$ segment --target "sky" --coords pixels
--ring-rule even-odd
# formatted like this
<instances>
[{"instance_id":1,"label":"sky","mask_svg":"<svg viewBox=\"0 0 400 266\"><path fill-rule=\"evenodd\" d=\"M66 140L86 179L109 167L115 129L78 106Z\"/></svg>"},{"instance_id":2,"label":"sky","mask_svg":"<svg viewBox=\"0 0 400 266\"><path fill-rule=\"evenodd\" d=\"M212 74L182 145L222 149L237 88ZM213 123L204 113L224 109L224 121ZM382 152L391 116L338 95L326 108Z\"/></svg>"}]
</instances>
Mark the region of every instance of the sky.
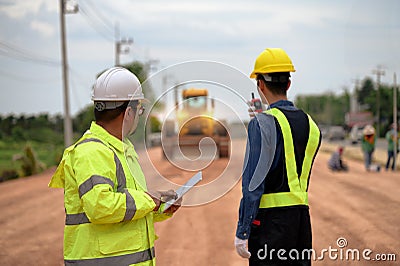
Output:
<instances>
[{"instance_id":1,"label":"sky","mask_svg":"<svg viewBox=\"0 0 400 266\"><path fill-rule=\"evenodd\" d=\"M393 72L400 76L400 1L393 0L371 1L287 1L254 0L246 1L226 0L216 1L174 1L150 0L146 1L126 0L111 1L101 0L66 0L69 7L75 2L79 7L78 13L66 15L66 34L69 71L70 107L72 116L90 104L91 88L98 73L114 65L115 25L119 25L121 38L133 38L129 53L119 56L122 64L137 60L144 61L155 60L151 74L170 66L193 60L209 60L225 64L248 76L253 69L255 58L267 47L281 47L290 55L296 70L292 77L292 85L288 93L289 100L294 100L297 95L310 94L319 94L327 92L342 93L346 88L352 91L357 80L369 76L375 78L371 71L381 64L386 74L380 79L387 84L393 84ZM0 0L0 115L46 113L55 114L63 112L63 95L60 38L59 0ZM154 89L157 96L162 90L158 87Z\"/></svg>"}]
</instances>

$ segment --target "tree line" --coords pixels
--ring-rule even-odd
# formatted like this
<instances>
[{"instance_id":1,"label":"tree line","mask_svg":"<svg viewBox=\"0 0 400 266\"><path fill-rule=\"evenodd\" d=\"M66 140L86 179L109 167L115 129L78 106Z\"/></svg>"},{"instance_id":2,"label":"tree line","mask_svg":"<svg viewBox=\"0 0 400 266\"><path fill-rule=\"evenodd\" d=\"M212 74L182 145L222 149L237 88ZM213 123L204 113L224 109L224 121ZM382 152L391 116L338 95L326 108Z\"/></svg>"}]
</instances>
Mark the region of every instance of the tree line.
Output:
<instances>
[{"instance_id":1,"label":"tree line","mask_svg":"<svg viewBox=\"0 0 400 266\"><path fill-rule=\"evenodd\" d=\"M50 115L46 113L32 115L22 114L16 114L0 115L0 155L0 182L6 180L38 173L46 168L57 164L61 158L64 147L64 117L60 114ZM94 121L94 108L92 103L72 117L73 131L73 137L74 141L78 140L89 127L91 122ZM136 61L123 66L129 70L137 76L140 82L147 80L149 64ZM139 141L144 139L144 131L138 131L133 140ZM145 93L146 97L150 100L154 98L151 88L147 87ZM143 127L145 122L141 120L138 127ZM100 76L101 72L96 76Z\"/></svg>"},{"instance_id":2,"label":"tree line","mask_svg":"<svg viewBox=\"0 0 400 266\"><path fill-rule=\"evenodd\" d=\"M17 114L0 115L0 147L2 151L0 155L0 174L5 169L4 166L11 165L6 160L12 160L14 150L19 149L14 152L20 155L14 158L16 158L25 165L20 166L25 169L25 174L35 172L32 165L37 166L42 169L40 162L35 162L36 158L33 149L37 149L47 166L55 165L61 157L64 146L63 129L63 118L62 114L50 115L46 113L36 114L36 115ZM345 127L345 114L350 111L350 103L352 96L356 98L360 111L371 111L375 117L377 110L377 100L378 92L372 78L366 76L362 81L359 87L355 89L355 96L345 89L341 94L328 93L317 95L300 95L296 97L295 102L296 106L303 109L313 117L319 125L341 125ZM386 84L381 84L379 89L380 103L381 138L386 131L393 120L393 86ZM87 130L94 118L94 114L93 105L89 105L83 109L73 117L73 129L75 141ZM140 62L134 62L124 66L137 75L142 83L147 77L147 65ZM141 141L145 137L142 130L138 130L134 136L133 141ZM152 121L155 119L150 118L152 130L154 131L159 130L159 121ZM146 97L151 99L154 97L152 91L145 91ZM144 119L140 120L139 128L144 127ZM16 176L15 171L11 171L9 175ZM28 143L22 147L20 143ZM44 155L52 158L43 158ZM399 93L397 101L400 99ZM28 142L33 142L32 145ZM20 176L24 174L17 174Z\"/></svg>"},{"instance_id":3,"label":"tree line","mask_svg":"<svg viewBox=\"0 0 400 266\"><path fill-rule=\"evenodd\" d=\"M63 118L62 114L50 115L46 113L34 115L19 114L21 115L10 114L5 116L0 114L0 140L26 141L30 140L47 143L63 143ZM318 124L331 125L340 125L345 126L345 113L350 112L350 103L352 94L347 90L340 94L328 93L317 95L300 95L296 97L295 102L296 106L303 109L313 117ZM377 111L377 92L373 80L369 77L362 79L361 86L354 93L361 111L369 111L376 115ZM380 121L383 128L387 127L393 122L393 87L386 84L382 84L379 89L380 103ZM90 122L94 120L93 105L89 105L78 113L73 118L73 128L75 140L81 136L89 126ZM124 66L138 75L142 82L146 79L147 75L144 64L137 62ZM398 95L398 100L400 99L400 95Z\"/></svg>"},{"instance_id":4,"label":"tree line","mask_svg":"<svg viewBox=\"0 0 400 266\"><path fill-rule=\"evenodd\" d=\"M346 88L342 94L327 93L318 95L300 95L296 97L295 102L297 107L301 108L312 116L319 125L338 125L346 127L345 120L345 114L350 111L350 102L352 97L354 97ZM373 80L369 77L365 77L361 82L361 86L355 89L355 96L359 111L370 111L376 117L378 109L377 99L378 97L378 91ZM393 94L394 92L393 85L382 84L379 86L380 112L380 124L382 129L387 129L393 121ZM385 134L385 130L380 130L381 137ZM397 93L397 102L399 101L400 95ZM375 124L377 121L375 118Z\"/></svg>"},{"instance_id":5,"label":"tree line","mask_svg":"<svg viewBox=\"0 0 400 266\"><path fill-rule=\"evenodd\" d=\"M25 141L30 140L47 143L49 142L56 143L63 143L63 118L62 114L50 115L46 113L31 115L22 114L18 115L13 114L5 115L0 115L0 140L4 140ZM93 105L89 105L81 110L72 118L74 137L75 140L81 136L90 125L90 122L94 120L94 114ZM137 76L140 82L144 82L148 75L148 68L147 63L143 63L138 61L122 66L129 70ZM145 92L146 97L150 99L154 97L152 91ZM98 77L102 72L97 75Z\"/></svg>"}]
</instances>

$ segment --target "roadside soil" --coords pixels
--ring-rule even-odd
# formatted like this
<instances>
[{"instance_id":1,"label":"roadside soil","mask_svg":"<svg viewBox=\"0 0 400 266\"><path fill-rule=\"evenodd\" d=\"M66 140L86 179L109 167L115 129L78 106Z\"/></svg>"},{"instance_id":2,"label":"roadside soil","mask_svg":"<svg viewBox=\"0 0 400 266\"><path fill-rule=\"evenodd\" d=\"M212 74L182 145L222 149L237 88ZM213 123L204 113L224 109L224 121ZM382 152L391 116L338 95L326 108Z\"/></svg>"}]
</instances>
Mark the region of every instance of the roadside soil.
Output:
<instances>
[{"instance_id":1,"label":"roadside soil","mask_svg":"<svg viewBox=\"0 0 400 266\"><path fill-rule=\"evenodd\" d=\"M313 265L395 265L395 263L360 260L360 261L333 259L326 252L324 260L318 260L323 249L337 249L337 255L350 249L360 249L360 253L365 249L372 249L370 257L374 258L378 253L393 254L400 260L400 222L400 172L365 172L362 162L348 160L350 171L346 173L333 173L327 169L328 153L320 152L315 161L309 191L310 207L313 229L313 245L317 258ZM59 189L49 189L47 185L55 169L52 168L41 174L0 184L0 265L63 265L62 250L64 218L63 191ZM238 181L228 192L217 200L197 206L183 207L170 219L155 225L159 238L156 242L157 265L200 265L247 265L247 261L241 258L236 254L233 243L238 215L238 208L241 196L241 185ZM203 173L204 177L203 184L216 179L215 175L223 172L227 165L231 165L229 171L225 174L234 176L241 172L242 162L238 157L232 157L231 161L224 159L214 161ZM167 175L176 183L180 183L194 173L182 173L161 158L161 151L154 147L150 153L159 171ZM346 238L347 246L343 248L338 247L337 242L338 238ZM145 173L151 168L148 162L143 162L142 166Z\"/></svg>"}]
</instances>

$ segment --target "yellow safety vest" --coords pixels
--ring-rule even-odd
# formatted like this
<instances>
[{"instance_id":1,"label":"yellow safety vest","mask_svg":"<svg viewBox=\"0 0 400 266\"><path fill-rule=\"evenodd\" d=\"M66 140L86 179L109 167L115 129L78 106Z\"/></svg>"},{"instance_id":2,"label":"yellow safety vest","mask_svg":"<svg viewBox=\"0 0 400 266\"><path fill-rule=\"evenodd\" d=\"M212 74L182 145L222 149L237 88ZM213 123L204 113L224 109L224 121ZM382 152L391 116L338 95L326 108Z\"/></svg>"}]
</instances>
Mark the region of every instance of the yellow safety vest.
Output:
<instances>
[{"instance_id":1,"label":"yellow safety vest","mask_svg":"<svg viewBox=\"0 0 400 266\"><path fill-rule=\"evenodd\" d=\"M49 187L58 188L64 188L64 202L66 214L66 219L64 233L64 255L65 265L155 265L154 240L155 242L154 222L164 220L170 216L154 212L155 202L144 192L147 190L144 176L139 164L137 155L132 144L128 141L124 143L93 122L90 128L78 142L65 150L62 160L50 182Z\"/></svg>"},{"instance_id":2,"label":"yellow safety vest","mask_svg":"<svg viewBox=\"0 0 400 266\"><path fill-rule=\"evenodd\" d=\"M295 154L291 129L287 119L283 112L276 108L273 108L266 111L266 113L274 116L277 120L282 132L283 137L285 160L286 169L287 173L288 185L290 189L290 192L283 192L263 194L260 203L260 208L268 208L289 206L302 205L308 205L308 195L307 191L308 181L314 157L315 157L320 141L320 130L310 116L308 114L309 128L309 134L308 141L306 146L305 155L302 166L302 171L299 179L297 172Z\"/></svg>"}]
</instances>

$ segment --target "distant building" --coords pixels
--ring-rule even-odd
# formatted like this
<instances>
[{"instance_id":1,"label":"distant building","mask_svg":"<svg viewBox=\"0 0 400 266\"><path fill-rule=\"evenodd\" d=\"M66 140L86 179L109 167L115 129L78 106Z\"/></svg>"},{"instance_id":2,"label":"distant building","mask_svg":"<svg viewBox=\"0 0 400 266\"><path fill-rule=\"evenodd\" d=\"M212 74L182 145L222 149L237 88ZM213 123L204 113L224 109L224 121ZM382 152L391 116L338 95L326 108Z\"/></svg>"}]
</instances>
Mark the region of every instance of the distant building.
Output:
<instances>
[{"instance_id":1,"label":"distant building","mask_svg":"<svg viewBox=\"0 0 400 266\"><path fill-rule=\"evenodd\" d=\"M345 114L345 123L347 127L351 128L355 125L364 126L368 124L373 124L374 120L372 112L366 111L362 111L364 112L349 112Z\"/></svg>"}]
</instances>

